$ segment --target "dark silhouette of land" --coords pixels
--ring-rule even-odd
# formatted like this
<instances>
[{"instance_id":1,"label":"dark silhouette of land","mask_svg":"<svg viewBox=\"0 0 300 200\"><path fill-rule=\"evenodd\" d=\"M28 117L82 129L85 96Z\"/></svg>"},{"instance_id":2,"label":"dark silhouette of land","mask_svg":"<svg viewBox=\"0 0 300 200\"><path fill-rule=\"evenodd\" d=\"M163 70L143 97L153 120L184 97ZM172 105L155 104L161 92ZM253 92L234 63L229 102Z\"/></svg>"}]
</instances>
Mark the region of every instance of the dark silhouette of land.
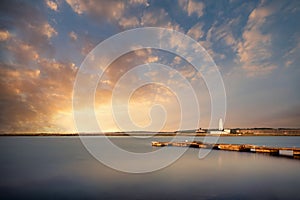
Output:
<instances>
[{"instance_id":1,"label":"dark silhouette of land","mask_svg":"<svg viewBox=\"0 0 300 200\"><path fill-rule=\"evenodd\" d=\"M115 132L91 133L52 133L48 132L34 133L0 133L0 136L177 136L216 136L216 135L223 136L280 136L300 136L300 128L235 128L231 129L226 129L231 131L224 134L211 134L210 131L212 131L207 129L203 129L181 130L172 132L164 131L160 132L142 131Z\"/></svg>"}]
</instances>

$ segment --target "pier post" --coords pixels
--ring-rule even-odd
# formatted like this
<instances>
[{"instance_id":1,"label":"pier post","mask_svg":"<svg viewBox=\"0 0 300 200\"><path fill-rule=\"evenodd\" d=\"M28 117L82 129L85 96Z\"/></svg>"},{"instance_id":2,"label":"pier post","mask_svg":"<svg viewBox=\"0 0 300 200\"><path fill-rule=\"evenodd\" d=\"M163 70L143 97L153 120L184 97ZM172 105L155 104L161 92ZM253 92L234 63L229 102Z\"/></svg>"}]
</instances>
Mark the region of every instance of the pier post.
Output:
<instances>
[{"instance_id":1,"label":"pier post","mask_svg":"<svg viewBox=\"0 0 300 200\"><path fill-rule=\"evenodd\" d=\"M300 159L300 150L293 150L293 157L296 159Z\"/></svg>"}]
</instances>

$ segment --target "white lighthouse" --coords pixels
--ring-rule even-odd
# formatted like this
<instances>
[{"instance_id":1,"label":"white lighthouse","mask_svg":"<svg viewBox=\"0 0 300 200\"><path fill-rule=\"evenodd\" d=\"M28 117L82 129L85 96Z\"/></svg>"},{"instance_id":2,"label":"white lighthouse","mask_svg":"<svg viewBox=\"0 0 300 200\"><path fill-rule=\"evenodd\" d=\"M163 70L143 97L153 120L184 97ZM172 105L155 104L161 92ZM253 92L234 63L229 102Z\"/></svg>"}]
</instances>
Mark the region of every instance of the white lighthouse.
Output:
<instances>
[{"instance_id":1,"label":"white lighthouse","mask_svg":"<svg viewBox=\"0 0 300 200\"><path fill-rule=\"evenodd\" d=\"M228 134L230 133L230 129L224 129L223 121L221 117L219 120L219 125L218 129L213 129L209 131L211 134Z\"/></svg>"},{"instance_id":2,"label":"white lighthouse","mask_svg":"<svg viewBox=\"0 0 300 200\"><path fill-rule=\"evenodd\" d=\"M222 118L220 118L219 121L219 131L223 131L224 130Z\"/></svg>"}]
</instances>

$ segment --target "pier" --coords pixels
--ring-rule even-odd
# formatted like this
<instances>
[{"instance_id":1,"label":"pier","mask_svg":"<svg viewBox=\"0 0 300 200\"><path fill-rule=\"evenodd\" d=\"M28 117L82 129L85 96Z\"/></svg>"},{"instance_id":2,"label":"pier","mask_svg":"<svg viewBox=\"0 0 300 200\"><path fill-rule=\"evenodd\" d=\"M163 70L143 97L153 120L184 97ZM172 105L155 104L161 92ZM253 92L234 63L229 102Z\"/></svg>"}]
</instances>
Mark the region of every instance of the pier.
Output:
<instances>
[{"instance_id":1,"label":"pier","mask_svg":"<svg viewBox=\"0 0 300 200\"><path fill-rule=\"evenodd\" d=\"M199 148L210 149L218 150L231 151L247 152L254 153L261 153L270 155L275 156L282 156L296 159L300 159L300 148L292 147L272 147L260 146L248 144L214 144L204 143L199 141L187 142L163 142L153 141L151 146L160 147L168 146L181 147Z\"/></svg>"}]
</instances>

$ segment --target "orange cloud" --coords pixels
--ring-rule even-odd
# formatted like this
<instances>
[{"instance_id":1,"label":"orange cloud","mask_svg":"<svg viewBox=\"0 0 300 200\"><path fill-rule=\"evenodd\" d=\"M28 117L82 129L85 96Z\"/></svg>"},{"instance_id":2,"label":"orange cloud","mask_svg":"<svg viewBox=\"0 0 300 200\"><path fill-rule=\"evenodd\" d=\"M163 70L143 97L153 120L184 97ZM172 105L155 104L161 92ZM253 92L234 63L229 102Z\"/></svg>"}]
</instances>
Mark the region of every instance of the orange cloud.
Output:
<instances>
[{"instance_id":1,"label":"orange cloud","mask_svg":"<svg viewBox=\"0 0 300 200\"><path fill-rule=\"evenodd\" d=\"M0 41L4 41L8 40L11 36L9 32L6 30L0 30Z\"/></svg>"},{"instance_id":2,"label":"orange cloud","mask_svg":"<svg viewBox=\"0 0 300 200\"><path fill-rule=\"evenodd\" d=\"M39 62L41 68L35 69L18 68L17 70L8 65L1 65L0 70L1 77L0 82L1 106L2 114L0 119L1 123L0 131L16 132L55 131L64 131L50 118L58 112L65 110L71 111L71 99L73 82L75 77L76 69L73 63L60 63L44 59ZM62 74L66 74L63 77Z\"/></svg>"},{"instance_id":3,"label":"orange cloud","mask_svg":"<svg viewBox=\"0 0 300 200\"><path fill-rule=\"evenodd\" d=\"M51 10L58 11L58 5L55 1L49 0L47 0L46 3L47 5Z\"/></svg>"},{"instance_id":4,"label":"orange cloud","mask_svg":"<svg viewBox=\"0 0 300 200\"><path fill-rule=\"evenodd\" d=\"M140 23L138 18L134 16L133 16L129 18L122 17L119 21L119 25L126 29L127 28L137 27Z\"/></svg>"},{"instance_id":5,"label":"orange cloud","mask_svg":"<svg viewBox=\"0 0 300 200\"><path fill-rule=\"evenodd\" d=\"M125 7L125 2L123 1L94 1L74 0L67 0L66 2L70 5L74 12L78 14L86 13L97 18L99 21L99 17L105 16L110 20L115 20L120 19L123 14Z\"/></svg>"},{"instance_id":6,"label":"orange cloud","mask_svg":"<svg viewBox=\"0 0 300 200\"><path fill-rule=\"evenodd\" d=\"M192 16L190 15L195 14L199 17L201 17L203 15L203 11L205 7L204 3L200 2L197 2L193 0L179 0L179 4L183 9L185 11L188 13L188 16Z\"/></svg>"}]
</instances>

